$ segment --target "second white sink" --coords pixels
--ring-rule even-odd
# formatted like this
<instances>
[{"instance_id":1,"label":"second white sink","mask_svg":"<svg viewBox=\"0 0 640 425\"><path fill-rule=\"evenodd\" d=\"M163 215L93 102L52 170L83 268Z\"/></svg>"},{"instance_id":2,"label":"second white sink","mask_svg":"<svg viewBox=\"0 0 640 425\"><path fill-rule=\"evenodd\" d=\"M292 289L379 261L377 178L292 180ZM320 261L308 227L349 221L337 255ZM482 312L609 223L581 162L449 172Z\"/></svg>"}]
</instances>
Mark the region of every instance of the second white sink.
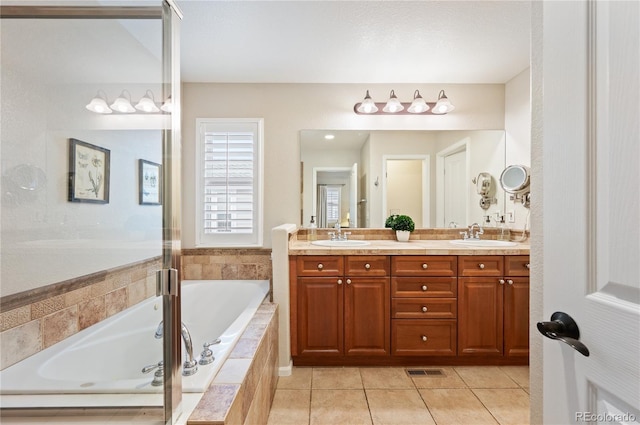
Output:
<instances>
[{"instance_id":1,"label":"second white sink","mask_svg":"<svg viewBox=\"0 0 640 425\"><path fill-rule=\"evenodd\" d=\"M333 247L344 247L363 246L370 245L370 242L362 240L318 240L310 243L314 245Z\"/></svg>"},{"instance_id":2,"label":"second white sink","mask_svg":"<svg viewBox=\"0 0 640 425\"><path fill-rule=\"evenodd\" d=\"M518 243L508 241L494 240L487 239L483 240L474 240L470 239L464 240L459 239L455 240L451 240L450 243L457 245L468 246L491 247L505 247L516 246Z\"/></svg>"}]
</instances>

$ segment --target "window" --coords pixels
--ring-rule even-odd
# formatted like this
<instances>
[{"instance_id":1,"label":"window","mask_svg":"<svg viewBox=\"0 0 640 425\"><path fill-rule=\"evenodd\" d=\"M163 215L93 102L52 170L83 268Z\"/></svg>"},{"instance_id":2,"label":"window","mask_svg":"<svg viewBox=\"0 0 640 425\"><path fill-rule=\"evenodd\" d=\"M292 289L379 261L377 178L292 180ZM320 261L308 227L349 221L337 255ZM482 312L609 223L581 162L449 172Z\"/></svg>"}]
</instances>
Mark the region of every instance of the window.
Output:
<instances>
[{"instance_id":1,"label":"window","mask_svg":"<svg viewBox=\"0 0 640 425\"><path fill-rule=\"evenodd\" d=\"M197 246L215 247L222 246L260 246L262 242L262 133L263 119L198 119L196 124L198 129L197 164L197 242Z\"/></svg>"}]
</instances>

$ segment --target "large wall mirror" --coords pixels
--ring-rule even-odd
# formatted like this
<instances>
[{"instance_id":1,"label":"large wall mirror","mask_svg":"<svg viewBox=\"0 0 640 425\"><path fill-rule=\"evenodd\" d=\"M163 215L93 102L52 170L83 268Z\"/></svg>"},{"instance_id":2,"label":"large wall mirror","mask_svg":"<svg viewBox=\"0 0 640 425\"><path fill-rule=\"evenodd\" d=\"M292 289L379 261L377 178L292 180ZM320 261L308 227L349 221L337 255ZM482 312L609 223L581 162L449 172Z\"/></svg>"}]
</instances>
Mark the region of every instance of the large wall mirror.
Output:
<instances>
[{"instance_id":1,"label":"large wall mirror","mask_svg":"<svg viewBox=\"0 0 640 425\"><path fill-rule=\"evenodd\" d=\"M417 227L464 227L474 222L485 222L505 213L505 195L497 181L505 167L506 144L504 130L457 131L410 131L302 130L300 134L302 187L301 200L301 224L308 225L312 215L319 228L334 227L337 222L343 227L376 228L384 227L385 218L392 214L406 214L413 218Z\"/></svg>"}]
</instances>

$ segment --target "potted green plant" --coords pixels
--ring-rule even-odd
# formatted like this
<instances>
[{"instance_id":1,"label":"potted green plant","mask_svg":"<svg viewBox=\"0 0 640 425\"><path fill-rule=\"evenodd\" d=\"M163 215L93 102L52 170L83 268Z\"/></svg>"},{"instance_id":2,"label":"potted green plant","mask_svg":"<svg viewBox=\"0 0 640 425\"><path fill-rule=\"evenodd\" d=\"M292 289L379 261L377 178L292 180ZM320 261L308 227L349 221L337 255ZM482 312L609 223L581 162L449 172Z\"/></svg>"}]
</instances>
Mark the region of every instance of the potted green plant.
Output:
<instances>
[{"instance_id":1,"label":"potted green plant","mask_svg":"<svg viewBox=\"0 0 640 425\"><path fill-rule=\"evenodd\" d=\"M385 222L385 227L390 228L396 231L396 237L398 241L404 242L409 241L410 233L415 230L415 224L411 217L404 215L398 215L394 214L394 215L389 216Z\"/></svg>"}]
</instances>

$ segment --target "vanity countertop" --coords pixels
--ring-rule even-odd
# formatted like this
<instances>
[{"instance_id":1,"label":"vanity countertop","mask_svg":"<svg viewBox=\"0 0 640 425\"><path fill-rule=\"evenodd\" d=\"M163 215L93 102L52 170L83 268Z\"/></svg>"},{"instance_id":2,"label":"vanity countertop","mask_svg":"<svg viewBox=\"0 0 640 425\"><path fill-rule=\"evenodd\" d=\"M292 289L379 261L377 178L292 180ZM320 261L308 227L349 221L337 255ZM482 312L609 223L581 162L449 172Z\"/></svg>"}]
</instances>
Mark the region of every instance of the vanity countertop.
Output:
<instances>
[{"instance_id":1,"label":"vanity countertop","mask_svg":"<svg viewBox=\"0 0 640 425\"><path fill-rule=\"evenodd\" d=\"M366 240L371 244L364 246L330 247L314 245L310 241L293 238L289 241L289 255L530 255L530 245L528 240L515 246L503 247L465 246L452 244L449 240L431 240L425 239L400 242L393 240Z\"/></svg>"}]
</instances>

